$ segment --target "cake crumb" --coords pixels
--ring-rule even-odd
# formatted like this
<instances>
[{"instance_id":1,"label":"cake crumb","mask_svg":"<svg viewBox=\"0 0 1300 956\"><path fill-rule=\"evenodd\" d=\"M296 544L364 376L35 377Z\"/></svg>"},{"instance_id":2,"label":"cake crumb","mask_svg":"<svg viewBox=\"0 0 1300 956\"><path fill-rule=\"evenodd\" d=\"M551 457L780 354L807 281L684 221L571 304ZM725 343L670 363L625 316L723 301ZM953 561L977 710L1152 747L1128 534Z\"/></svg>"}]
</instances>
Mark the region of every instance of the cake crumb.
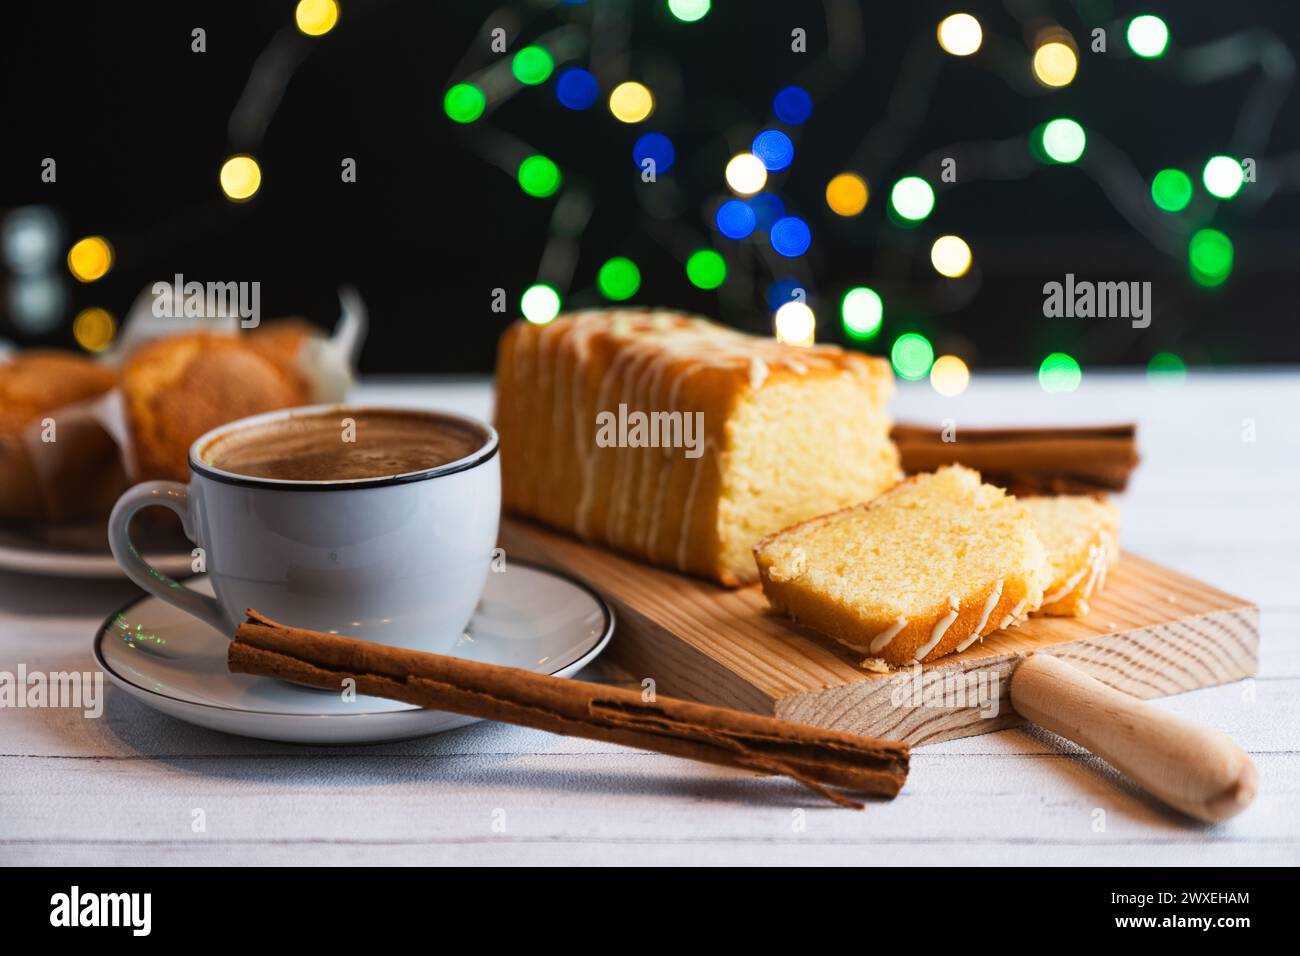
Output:
<instances>
[{"instance_id":1,"label":"cake crumb","mask_svg":"<svg viewBox=\"0 0 1300 956\"><path fill-rule=\"evenodd\" d=\"M800 547L795 547L790 550L784 561L777 561L772 564L769 570L769 578L774 581L787 581L800 577L806 572L808 562L806 553Z\"/></svg>"},{"instance_id":2,"label":"cake crumb","mask_svg":"<svg viewBox=\"0 0 1300 956\"><path fill-rule=\"evenodd\" d=\"M879 673L883 674L892 672L890 666L884 659L877 657L870 657L862 660L859 666L863 669L875 673Z\"/></svg>"}]
</instances>

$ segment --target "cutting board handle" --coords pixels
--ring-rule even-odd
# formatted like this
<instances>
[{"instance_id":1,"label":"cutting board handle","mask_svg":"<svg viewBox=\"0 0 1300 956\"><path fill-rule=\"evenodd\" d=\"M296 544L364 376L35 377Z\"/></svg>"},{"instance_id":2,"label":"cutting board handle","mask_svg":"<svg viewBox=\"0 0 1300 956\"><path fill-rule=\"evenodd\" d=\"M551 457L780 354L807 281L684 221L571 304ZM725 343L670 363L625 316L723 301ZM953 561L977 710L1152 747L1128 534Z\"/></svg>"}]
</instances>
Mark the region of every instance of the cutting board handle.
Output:
<instances>
[{"instance_id":1,"label":"cutting board handle","mask_svg":"<svg viewBox=\"0 0 1300 956\"><path fill-rule=\"evenodd\" d=\"M1255 797L1259 774L1249 755L1225 734L1157 709L1108 686L1052 655L1037 653L1018 664L1009 689L1013 706L1021 716L1082 746L1102 758L1168 804L1196 818L1212 822L1224 821L1242 811Z\"/></svg>"}]
</instances>

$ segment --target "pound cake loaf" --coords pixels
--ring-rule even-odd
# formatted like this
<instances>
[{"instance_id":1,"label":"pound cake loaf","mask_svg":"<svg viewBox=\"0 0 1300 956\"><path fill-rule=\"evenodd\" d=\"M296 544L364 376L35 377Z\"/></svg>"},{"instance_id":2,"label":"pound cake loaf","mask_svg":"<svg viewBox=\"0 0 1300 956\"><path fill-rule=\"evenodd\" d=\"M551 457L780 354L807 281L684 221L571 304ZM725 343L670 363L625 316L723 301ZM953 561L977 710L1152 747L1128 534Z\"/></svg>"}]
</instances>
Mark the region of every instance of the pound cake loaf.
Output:
<instances>
[{"instance_id":1,"label":"pound cake loaf","mask_svg":"<svg viewBox=\"0 0 1300 956\"><path fill-rule=\"evenodd\" d=\"M950 466L912 477L870 502L815 518L764 538L754 549L764 593L773 608L865 655L898 666L932 660L966 648L992 631L1012 626L1040 605L1049 577L1046 555L1029 511L1004 490L981 482L979 473L961 466Z\"/></svg>"},{"instance_id":2,"label":"pound cake loaf","mask_svg":"<svg viewBox=\"0 0 1300 956\"><path fill-rule=\"evenodd\" d=\"M496 414L506 509L665 567L709 577L732 587L757 580L751 547L766 534L816 515L875 497L901 478L886 407L894 386L888 363L830 346L799 347L741 333L706 320L667 311L595 310L562 316L543 326L519 321L503 335L498 353Z\"/></svg>"},{"instance_id":3,"label":"pound cake loaf","mask_svg":"<svg viewBox=\"0 0 1300 956\"><path fill-rule=\"evenodd\" d=\"M1035 518L1040 536L1046 549L1051 578L1038 614L1060 616L1085 616L1089 611L1089 599L1104 586L1108 566L1119 559L1118 541L1119 519L1118 509L1111 502L1084 495L1033 496L1020 499Z\"/></svg>"}]
</instances>

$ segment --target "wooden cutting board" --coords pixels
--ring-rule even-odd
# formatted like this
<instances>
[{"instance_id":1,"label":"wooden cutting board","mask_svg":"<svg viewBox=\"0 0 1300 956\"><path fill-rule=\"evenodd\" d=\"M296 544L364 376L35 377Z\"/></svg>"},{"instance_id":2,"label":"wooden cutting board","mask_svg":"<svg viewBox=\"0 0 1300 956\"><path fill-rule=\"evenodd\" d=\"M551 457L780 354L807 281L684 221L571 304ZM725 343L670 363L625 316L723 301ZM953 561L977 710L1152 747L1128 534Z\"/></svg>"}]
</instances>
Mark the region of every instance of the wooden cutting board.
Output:
<instances>
[{"instance_id":1,"label":"wooden cutting board","mask_svg":"<svg viewBox=\"0 0 1300 956\"><path fill-rule=\"evenodd\" d=\"M1133 554L1123 554L1086 618L1033 618L1016 628L996 633L966 651L908 671L880 675L861 669L862 656L765 612L766 602L757 586L736 590L649 566L524 521L505 519L500 538L507 557L528 560L575 575L599 591L616 610L616 631L607 654L639 680L652 679L656 692L811 724L919 744L984 733L1021 723L1009 703L1010 676L1018 660L1033 651L1049 651L1109 685L1140 698L1152 698L1241 679L1257 673L1259 609L1248 602Z\"/></svg>"}]
</instances>

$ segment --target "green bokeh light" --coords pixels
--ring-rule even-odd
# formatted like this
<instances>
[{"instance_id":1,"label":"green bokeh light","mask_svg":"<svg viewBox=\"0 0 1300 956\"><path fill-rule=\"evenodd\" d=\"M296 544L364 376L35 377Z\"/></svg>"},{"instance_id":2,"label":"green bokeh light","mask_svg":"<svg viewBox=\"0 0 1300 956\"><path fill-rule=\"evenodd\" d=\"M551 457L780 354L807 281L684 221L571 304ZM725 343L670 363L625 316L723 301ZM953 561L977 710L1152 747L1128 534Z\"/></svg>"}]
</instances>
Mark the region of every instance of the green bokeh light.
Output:
<instances>
[{"instance_id":1,"label":"green bokeh light","mask_svg":"<svg viewBox=\"0 0 1300 956\"><path fill-rule=\"evenodd\" d=\"M1234 260L1234 248L1231 240L1223 233L1214 229L1206 228L1197 231L1190 240L1188 249L1189 267L1193 280L1202 286L1213 287L1222 284L1231 273Z\"/></svg>"},{"instance_id":2,"label":"green bokeh light","mask_svg":"<svg viewBox=\"0 0 1300 956\"><path fill-rule=\"evenodd\" d=\"M672 15L679 20L685 22L695 22L701 19L711 10L711 0L668 0L667 6Z\"/></svg>"},{"instance_id":3,"label":"green bokeh light","mask_svg":"<svg viewBox=\"0 0 1300 956\"><path fill-rule=\"evenodd\" d=\"M526 194L540 198L545 198L554 194L561 185L562 177L559 169L553 161L543 155L537 154L528 157L521 162L517 174L518 182Z\"/></svg>"},{"instance_id":4,"label":"green bokeh light","mask_svg":"<svg viewBox=\"0 0 1300 956\"><path fill-rule=\"evenodd\" d=\"M906 380L913 381L922 379L928 374L934 359L934 349L926 337L917 333L905 333L896 339L891 350L891 361L897 375Z\"/></svg>"},{"instance_id":5,"label":"green bokeh light","mask_svg":"<svg viewBox=\"0 0 1300 956\"><path fill-rule=\"evenodd\" d=\"M1192 195L1192 181L1187 174L1178 169L1166 168L1157 173L1152 182L1151 189L1152 199L1160 209L1173 213L1182 211L1190 202Z\"/></svg>"},{"instance_id":6,"label":"green bokeh light","mask_svg":"<svg viewBox=\"0 0 1300 956\"><path fill-rule=\"evenodd\" d=\"M552 321L560 312L561 302L559 294L551 285L539 283L528 288L521 297L521 310L525 319L533 324L546 324Z\"/></svg>"},{"instance_id":7,"label":"green bokeh light","mask_svg":"<svg viewBox=\"0 0 1300 956\"><path fill-rule=\"evenodd\" d=\"M597 278L597 284L600 291L605 297L614 301L623 301L634 295L640 287L641 279L639 268L632 260L622 256L609 259L600 268Z\"/></svg>"},{"instance_id":8,"label":"green bokeh light","mask_svg":"<svg viewBox=\"0 0 1300 956\"><path fill-rule=\"evenodd\" d=\"M537 85L547 81L554 68L554 61L550 52L539 46L532 45L521 48L514 56L511 67L514 76L521 83L527 85Z\"/></svg>"},{"instance_id":9,"label":"green bokeh light","mask_svg":"<svg viewBox=\"0 0 1300 956\"><path fill-rule=\"evenodd\" d=\"M1134 18L1127 27L1126 38L1130 49L1137 55L1144 58L1154 58L1163 55L1167 47L1169 36L1168 28L1162 19L1153 15L1142 15Z\"/></svg>"},{"instance_id":10,"label":"green bokeh light","mask_svg":"<svg viewBox=\"0 0 1300 956\"><path fill-rule=\"evenodd\" d=\"M1149 382L1156 384L1178 385L1185 381L1187 373L1185 362L1177 355L1169 352L1158 352L1149 360L1147 368L1147 377Z\"/></svg>"},{"instance_id":11,"label":"green bokeh light","mask_svg":"<svg viewBox=\"0 0 1300 956\"><path fill-rule=\"evenodd\" d=\"M869 287L862 286L849 289L845 294L841 303L841 315L843 328L850 338L861 340L872 338L877 334L881 326L883 317L883 303L879 295Z\"/></svg>"},{"instance_id":12,"label":"green bokeh light","mask_svg":"<svg viewBox=\"0 0 1300 956\"><path fill-rule=\"evenodd\" d=\"M686 270L689 281L698 288L709 290L715 289L722 285L727 275L726 262L720 254L710 249L699 249L687 259Z\"/></svg>"},{"instance_id":13,"label":"green bokeh light","mask_svg":"<svg viewBox=\"0 0 1300 956\"><path fill-rule=\"evenodd\" d=\"M935 200L933 188L925 180L915 176L901 178L893 187L890 196L891 206L898 215L909 221L920 221L927 217L933 209Z\"/></svg>"},{"instance_id":14,"label":"green bokeh light","mask_svg":"<svg viewBox=\"0 0 1300 956\"><path fill-rule=\"evenodd\" d=\"M1073 392L1078 388L1082 378L1080 366L1074 358L1065 353L1055 352L1045 357L1040 366L1039 373L1039 382L1043 390L1050 393L1061 392Z\"/></svg>"},{"instance_id":15,"label":"green bokeh light","mask_svg":"<svg viewBox=\"0 0 1300 956\"><path fill-rule=\"evenodd\" d=\"M1073 163L1081 157L1086 145L1086 135L1082 126L1074 120L1066 118L1057 118L1047 123L1042 129L1041 139L1042 149L1048 158L1059 163Z\"/></svg>"},{"instance_id":16,"label":"green bokeh light","mask_svg":"<svg viewBox=\"0 0 1300 956\"><path fill-rule=\"evenodd\" d=\"M486 105L486 100L482 91L474 85L466 83L460 83L452 86L444 96L444 109L447 116L454 121L460 123L470 123L482 116Z\"/></svg>"}]
</instances>

